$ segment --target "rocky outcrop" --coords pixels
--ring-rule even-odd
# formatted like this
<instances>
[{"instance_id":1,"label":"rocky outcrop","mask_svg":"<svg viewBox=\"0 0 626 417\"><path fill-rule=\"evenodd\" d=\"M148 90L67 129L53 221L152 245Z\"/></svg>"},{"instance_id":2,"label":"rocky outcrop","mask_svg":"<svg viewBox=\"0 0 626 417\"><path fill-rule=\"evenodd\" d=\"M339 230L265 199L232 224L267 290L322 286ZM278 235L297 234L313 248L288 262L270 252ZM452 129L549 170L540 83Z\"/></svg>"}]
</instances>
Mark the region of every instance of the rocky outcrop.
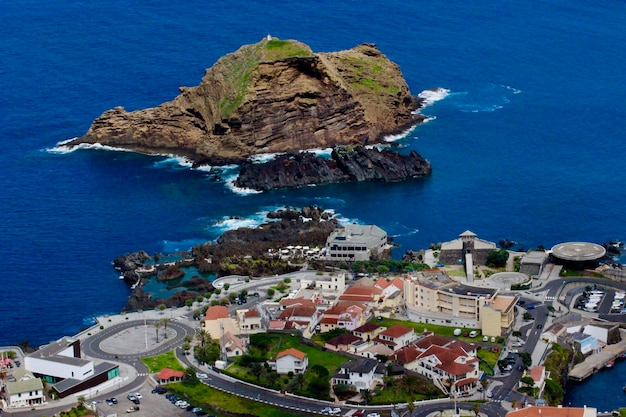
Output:
<instances>
[{"instance_id":1,"label":"rocky outcrop","mask_svg":"<svg viewBox=\"0 0 626 417\"><path fill-rule=\"evenodd\" d=\"M399 68L372 44L363 44L349 50L330 53L313 53L308 46L296 41L265 39L257 44L244 46L237 51L223 57L211 68L207 70L200 84L194 87L180 87L180 96L157 107L129 112L120 107L109 110L96 119L85 135L71 142L67 146L98 143L151 154L162 153L186 156L197 164L221 165L240 162L252 154L273 153L350 144L365 144L378 142L384 135L396 133L424 120L424 116L415 113L421 101L411 94Z\"/></svg>"},{"instance_id":2,"label":"rocky outcrop","mask_svg":"<svg viewBox=\"0 0 626 417\"><path fill-rule=\"evenodd\" d=\"M374 148L368 149L362 146L340 147L334 149L330 159L318 157L311 153L293 153L282 155L271 161L261 164L247 163L242 166L238 177L234 184L238 187L264 191L269 189L355 181L381 181L392 182L431 174L431 167L430 163L414 151L407 155L402 155L387 149L379 150Z\"/></svg>"},{"instance_id":3,"label":"rocky outcrop","mask_svg":"<svg viewBox=\"0 0 626 417\"><path fill-rule=\"evenodd\" d=\"M276 249L290 245L324 246L327 235L338 225L336 219L328 212L316 206L308 206L299 210L291 208L268 213L269 221L255 228L242 228L225 232L215 243L211 242L195 246L189 254L185 253L185 259L172 264L168 263L157 264L155 268L156 280L167 286L168 290L177 289L176 294L164 299L153 299L151 294L145 292L142 285L145 284L147 275L135 272L147 269L145 263L150 257L143 251L121 256L114 261L115 265L134 265L135 269L130 269L125 273L133 273L134 280L127 280L128 284L140 282L133 290L123 311L134 311L140 309L154 308L161 304L168 306L183 306L187 300L215 291L212 284L206 277L194 276L181 282L169 280L179 276L180 267L196 266L200 273L212 273L218 276L235 275L257 277L288 273L301 268L288 260L276 258Z\"/></svg>"}]
</instances>

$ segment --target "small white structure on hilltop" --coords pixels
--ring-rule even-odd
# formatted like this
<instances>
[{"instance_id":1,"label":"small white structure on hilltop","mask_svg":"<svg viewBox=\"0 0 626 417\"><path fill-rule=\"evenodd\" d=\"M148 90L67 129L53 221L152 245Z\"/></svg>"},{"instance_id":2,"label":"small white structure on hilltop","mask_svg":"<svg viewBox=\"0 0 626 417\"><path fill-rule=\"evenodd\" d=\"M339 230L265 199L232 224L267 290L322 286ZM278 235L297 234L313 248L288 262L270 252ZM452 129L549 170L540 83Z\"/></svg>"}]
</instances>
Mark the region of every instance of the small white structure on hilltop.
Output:
<instances>
[{"instance_id":1,"label":"small white structure on hilltop","mask_svg":"<svg viewBox=\"0 0 626 417\"><path fill-rule=\"evenodd\" d=\"M333 261L366 261L373 257L375 258L381 255L383 251L389 247L387 233L379 227L374 225L365 225L350 224L333 230L327 239L325 249L325 259Z\"/></svg>"},{"instance_id":2,"label":"small white structure on hilltop","mask_svg":"<svg viewBox=\"0 0 626 417\"><path fill-rule=\"evenodd\" d=\"M268 33L266 39L267 41L271 41L272 40L272 36Z\"/></svg>"}]
</instances>

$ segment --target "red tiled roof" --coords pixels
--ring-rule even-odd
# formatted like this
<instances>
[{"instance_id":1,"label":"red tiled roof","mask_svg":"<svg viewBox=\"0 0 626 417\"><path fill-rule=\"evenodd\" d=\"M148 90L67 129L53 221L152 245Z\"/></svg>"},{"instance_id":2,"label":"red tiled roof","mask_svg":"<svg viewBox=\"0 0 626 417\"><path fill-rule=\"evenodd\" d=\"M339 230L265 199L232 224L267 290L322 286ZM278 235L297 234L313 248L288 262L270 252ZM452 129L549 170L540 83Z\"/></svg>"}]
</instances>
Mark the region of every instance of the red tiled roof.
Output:
<instances>
[{"instance_id":1,"label":"red tiled roof","mask_svg":"<svg viewBox=\"0 0 626 417\"><path fill-rule=\"evenodd\" d=\"M278 359L282 357L288 356L290 355L302 360L306 357L305 353L293 348L289 348L287 349L282 351L278 353L276 358Z\"/></svg>"},{"instance_id":2,"label":"red tiled roof","mask_svg":"<svg viewBox=\"0 0 626 417\"><path fill-rule=\"evenodd\" d=\"M354 332L365 333L371 332L379 328L380 328L380 326L372 322L368 322L355 329L354 328Z\"/></svg>"},{"instance_id":3,"label":"red tiled roof","mask_svg":"<svg viewBox=\"0 0 626 417\"><path fill-rule=\"evenodd\" d=\"M215 320L219 319L228 318L229 316L228 310L226 306L210 306L207 310L205 316L205 320Z\"/></svg>"},{"instance_id":4,"label":"red tiled roof","mask_svg":"<svg viewBox=\"0 0 626 417\"><path fill-rule=\"evenodd\" d=\"M338 320L337 318L325 317L319 322L322 324L337 324Z\"/></svg>"},{"instance_id":5,"label":"red tiled roof","mask_svg":"<svg viewBox=\"0 0 626 417\"><path fill-rule=\"evenodd\" d=\"M535 382L539 382L540 381L542 376L545 369L545 367L543 366L535 366L530 369L529 375Z\"/></svg>"},{"instance_id":6,"label":"red tiled roof","mask_svg":"<svg viewBox=\"0 0 626 417\"><path fill-rule=\"evenodd\" d=\"M344 291L343 295L369 295L371 296L376 295L380 295L383 291L379 288L371 286L371 287L358 286L354 286L349 288Z\"/></svg>"},{"instance_id":7,"label":"red tiled roof","mask_svg":"<svg viewBox=\"0 0 626 417\"><path fill-rule=\"evenodd\" d=\"M285 328L285 322L281 320L273 320L269 322L269 328L272 329L277 330L281 330Z\"/></svg>"},{"instance_id":8,"label":"red tiled roof","mask_svg":"<svg viewBox=\"0 0 626 417\"><path fill-rule=\"evenodd\" d=\"M284 298L279 301L279 304L284 307L292 306L297 305L301 305L307 307L315 307L315 303L309 299L307 299L303 297L300 297L296 298Z\"/></svg>"},{"instance_id":9,"label":"red tiled roof","mask_svg":"<svg viewBox=\"0 0 626 417\"><path fill-rule=\"evenodd\" d=\"M450 338L445 336L435 335L430 335L419 340L414 344L420 349L424 350L432 345L441 346L446 346L453 340Z\"/></svg>"},{"instance_id":10,"label":"red tiled roof","mask_svg":"<svg viewBox=\"0 0 626 417\"><path fill-rule=\"evenodd\" d=\"M540 406L532 406L509 412L506 416L509 417L544 417L548 416L553 417L583 417L585 414L586 408L564 407Z\"/></svg>"},{"instance_id":11,"label":"red tiled roof","mask_svg":"<svg viewBox=\"0 0 626 417\"><path fill-rule=\"evenodd\" d=\"M421 351L417 349L414 345L409 345L411 346L406 346L402 348L393 354L392 358L403 364L407 364L412 362L418 358L421 352Z\"/></svg>"},{"instance_id":12,"label":"red tiled roof","mask_svg":"<svg viewBox=\"0 0 626 417\"><path fill-rule=\"evenodd\" d=\"M244 317L248 318L251 317L260 317L260 315L258 311L254 310L248 310L248 311L244 313Z\"/></svg>"},{"instance_id":13,"label":"red tiled roof","mask_svg":"<svg viewBox=\"0 0 626 417\"><path fill-rule=\"evenodd\" d=\"M466 378L459 380L454 384L457 386L462 386L477 382L478 380L478 378Z\"/></svg>"},{"instance_id":14,"label":"red tiled roof","mask_svg":"<svg viewBox=\"0 0 626 417\"><path fill-rule=\"evenodd\" d=\"M405 326L399 325L394 325L380 333L380 335L389 336L387 337L397 338L407 334L413 331L414 330L410 328Z\"/></svg>"},{"instance_id":15,"label":"red tiled roof","mask_svg":"<svg viewBox=\"0 0 626 417\"><path fill-rule=\"evenodd\" d=\"M326 316L335 315L339 315L343 313L346 309L345 307L337 305L335 305L325 310L323 314Z\"/></svg>"},{"instance_id":16,"label":"red tiled roof","mask_svg":"<svg viewBox=\"0 0 626 417\"><path fill-rule=\"evenodd\" d=\"M179 378L183 378L185 373L181 371L177 371L169 368L163 368L159 373L157 376L157 379L162 380L168 380L174 377Z\"/></svg>"},{"instance_id":17,"label":"red tiled roof","mask_svg":"<svg viewBox=\"0 0 626 417\"><path fill-rule=\"evenodd\" d=\"M449 349L444 347L432 345L418 357L421 358L426 358L433 355L436 356L440 363L434 367L436 367L448 373L448 374L457 376L465 374L474 370L474 367L466 364L475 362L474 360L463 363L456 362L457 359L461 357L465 357L462 350L454 349Z\"/></svg>"},{"instance_id":18,"label":"red tiled roof","mask_svg":"<svg viewBox=\"0 0 626 417\"><path fill-rule=\"evenodd\" d=\"M345 333L345 334L340 335L328 340L326 343L333 346L345 345L349 345L357 341L361 341L361 339L349 333Z\"/></svg>"},{"instance_id":19,"label":"red tiled roof","mask_svg":"<svg viewBox=\"0 0 626 417\"><path fill-rule=\"evenodd\" d=\"M295 316L296 317L313 317L316 311L315 307L307 307L299 305L295 305L287 308L279 314L279 319L285 320Z\"/></svg>"}]
</instances>

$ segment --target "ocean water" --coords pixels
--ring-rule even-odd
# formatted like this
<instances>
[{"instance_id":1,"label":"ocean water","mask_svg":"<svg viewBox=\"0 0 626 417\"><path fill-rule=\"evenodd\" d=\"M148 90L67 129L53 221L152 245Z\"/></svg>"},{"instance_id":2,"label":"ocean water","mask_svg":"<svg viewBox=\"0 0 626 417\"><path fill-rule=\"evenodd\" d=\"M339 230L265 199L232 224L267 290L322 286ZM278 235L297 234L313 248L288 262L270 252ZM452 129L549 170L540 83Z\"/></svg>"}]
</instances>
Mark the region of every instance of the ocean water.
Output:
<instances>
[{"instance_id":1,"label":"ocean water","mask_svg":"<svg viewBox=\"0 0 626 417\"><path fill-rule=\"evenodd\" d=\"M468 228L487 240L513 239L522 249L574 240L600 242L626 237L624 216L626 180L623 136L626 59L626 4L615 0L591 4L580 0L523 2L407 1L338 2L320 1L283 2L257 1L122 2L26 0L0 3L0 130L2 174L0 178L0 250L2 255L0 345L27 340L34 346L74 332L93 322L93 316L120 311L130 293L109 262L122 253L143 249L151 253L181 250L214 238L228 228L256 224L267 211L280 207L316 204L335 211L342 220L377 224L387 230L399 246L393 255L452 239ZM101 112L119 105L129 110L155 106L176 96L179 86L197 86L204 72L219 58L244 44L255 43L268 34L303 41L317 51L337 51L370 41L400 66L414 95L437 86L449 91L422 111L432 119L397 141L405 152L415 149L432 162L433 174L428 178L392 184L347 184L250 194L236 192L225 182L212 182L206 171L192 170L178 159L103 150L58 151L58 143L83 134Z\"/></svg>"}]
</instances>

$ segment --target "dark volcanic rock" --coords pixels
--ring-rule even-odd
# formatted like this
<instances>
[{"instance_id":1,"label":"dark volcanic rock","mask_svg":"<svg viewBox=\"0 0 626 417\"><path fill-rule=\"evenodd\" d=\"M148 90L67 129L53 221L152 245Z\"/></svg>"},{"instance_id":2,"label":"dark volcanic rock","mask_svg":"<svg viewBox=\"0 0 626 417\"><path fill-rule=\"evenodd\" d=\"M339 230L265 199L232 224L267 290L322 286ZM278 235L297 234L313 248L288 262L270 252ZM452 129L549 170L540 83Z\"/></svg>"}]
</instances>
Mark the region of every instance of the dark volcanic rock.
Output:
<instances>
[{"instance_id":1,"label":"dark volcanic rock","mask_svg":"<svg viewBox=\"0 0 626 417\"><path fill-rule=\"evenodd\" d=\"M429 175L432 169L430 163L413 150L409 155L402 155L387 149L368 149L362 146L352 147L336 147L333 151L330 159L318 157L309 152L285 154L263 164L246 163L241 168L240 174L235 183L237 187L259 190L266 190L287 187L300 187L310 185L358 181L381 181L390 182Z\"/></svg>"},{"instance_id":2,"label":"dark volcanic rock","mask_svg":"<svg viewBox=\"0 0 626 417\"><path fill-rule=\"evenodd\" d=\"M144 251L141 251L133 253L127 254L120 256L113 261L113 264L115 268L122 272L133 271L138 268L142 266L151 257Z\"/></svg>"}]
</instances>

